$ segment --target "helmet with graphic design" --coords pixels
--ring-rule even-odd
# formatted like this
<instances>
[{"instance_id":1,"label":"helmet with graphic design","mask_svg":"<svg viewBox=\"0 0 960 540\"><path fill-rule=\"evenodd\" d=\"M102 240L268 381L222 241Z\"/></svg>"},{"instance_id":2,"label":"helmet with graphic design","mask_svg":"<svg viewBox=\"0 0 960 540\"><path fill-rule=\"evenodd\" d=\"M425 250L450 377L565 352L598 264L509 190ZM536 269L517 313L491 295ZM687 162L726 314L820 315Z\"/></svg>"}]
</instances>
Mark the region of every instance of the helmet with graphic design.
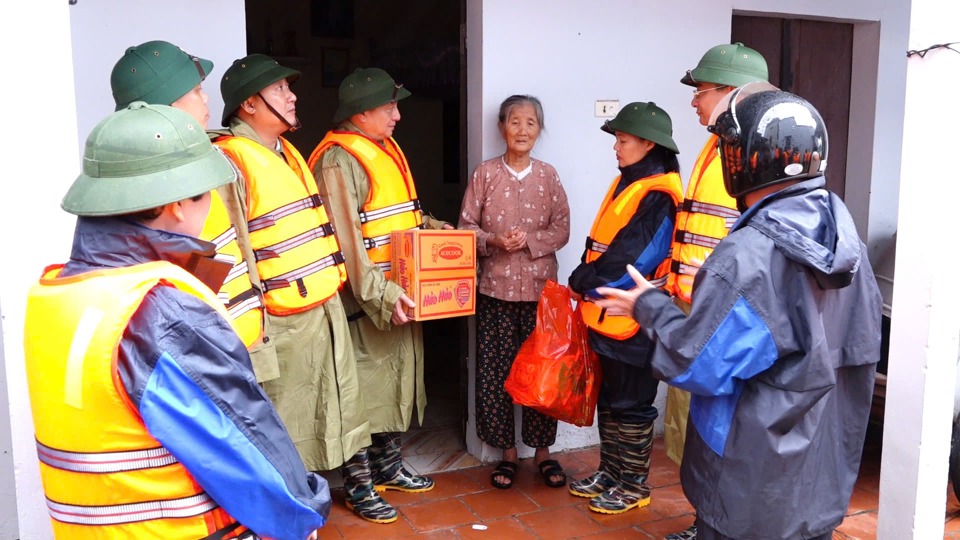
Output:
<instances>
[{"instance_id":1,"label":"helmet with graphic design","mask_svg":"<svg viewBox=\"0 0 960 540\"><path fill-rule=\"evenodd\" d=\"M739 198L746 194L768 186L788 181L805 179L823 175L827 164L828 138L824 121L815 107L799 96L779 90L766 90L747 95L751 85L746 85L733 92L728 99L720 103L708 130L717 135L725 188L731 197Z\"/></svg>"}]
</instances>

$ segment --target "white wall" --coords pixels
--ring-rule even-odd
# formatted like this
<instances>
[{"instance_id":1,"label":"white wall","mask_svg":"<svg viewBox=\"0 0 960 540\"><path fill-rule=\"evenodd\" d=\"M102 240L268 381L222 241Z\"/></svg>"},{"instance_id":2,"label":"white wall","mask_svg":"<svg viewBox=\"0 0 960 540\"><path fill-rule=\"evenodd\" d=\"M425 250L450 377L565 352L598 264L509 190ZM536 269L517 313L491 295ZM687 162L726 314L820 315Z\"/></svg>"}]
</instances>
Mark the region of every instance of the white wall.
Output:
<instances>
[{"instance_id":1,"label":"white wall","mask_svg":"<svg viewBox=\"0 0 960 540\"><path fill-rule=\"evenodd\" d=\"M594 117L595 99L619 99L622 106L631 101L654 101L671 115L683 174L688 175L706 134L690 105L690 88L678 83L685 71L694 67L706 49L729 40L733 12L761 15L801 16L857 23L855 34L859 64L854 68L856 93L850 102L853 117L847 196L861 232L866 231L871 247L882 245L895 228L903 106L908 0L824 2L808 0L683 0L676 2L638 2L634 0L598 0L591 2L567 2L561 10L552 0L468 0L467 26L468 68L468 167L505 151L495 123L499 103L514 92L537 95L544 104L546 129L535 147L534 156L556 166L571 202L571 242L558 254L562 283L579 262L585 236L610 181L618 173L612 148L613 138L599 129L603 119ZM582 446L596 442L595 430L562 426L555 449ZM489 448L479 452L471 416L468 422L468 449L486 459L495 457ZM469 385L473 388L473 364L471 360ZM865 82L872 68L876 75ZM879 42L879 51L868 50Z\"/></svg>"},{"instance_id":2,"label":"white wall","mask_svg":"<svg viewBox=\"0 0 960 540\"><path fill-rule=\"evenodd\" d=\"M60 199L79 171L79 153L86 135L98 121L114 109L109 87L109 71L127 46L154 39L166 39L193 53L213 60L216 66L210 82L212 117L220 116L219 79L229 62L246 54L244 0L168 1L161 3L138 0L80 0L72 7L64 0L35 2L5 2L0 5L0 45L8 52L6 68L17 77L0 86L0 96L7 105L4 119L8 128L0 133L0 148L4 148L7 166L0 188L0 230L6 231L0 267L0 312L3 316L0 338L0 455L0 540L44 540L52 537L39 479L23 362L23 315L27 290L45 265L67 259L74 220L59 208Z\"/></svg>"},{"instance_id":3,"label":"white wall","mask_svg":"<svg viewBox=\"0 0 960 540\"><path fill-rule=\"evenodd\" d=\"M44 539L50 536L48 519L38 477L32 425L26 391L22 343L24 304L27 290L46 264L62 258L72 226L72 218L58 209L60 197L77 171L77 147L71 59L68 3L59 2L4 2L0 8L0 44L5 51L25 51L38 35L43 35L43 47L31 47L30 54L8 54L6 70L17 75L15 81L8 77L0 88L0 99L7 104L4 119L7 126L0 138L8 168L0 185L0 228L3 232L4 247L0 269L0 311L3 315L1 364L6 375L0 374L0 401L9 397L9 413L0 418L0 433L8 429L12 437L8 448L4 436L0 436L0 484L0 539ZM12 489L10 470L3 471L11 453L16 490Z\"/></svg>"},{"instance_id":4,"label":"white wall","mask_svg":"<svg viewBox=\"0 0 960 540\"><path fill-rule=\"evenodd\" d=\"M202 85L210 98L211 128L218 128L223 105L219 89L220 78L233 61L246 55L246 38L244 4L243 0L205 0L201 2L185 0L172 0L161 2L149 2L142 0L80 0L70 10L74 61L77 83L78 125L81 145L89 132L104 115L115 110L110 87L110 73L114 65L128 47L152 40L166 40L194 55L211 60L215 68Z\"/></svg>"}]
</instances>

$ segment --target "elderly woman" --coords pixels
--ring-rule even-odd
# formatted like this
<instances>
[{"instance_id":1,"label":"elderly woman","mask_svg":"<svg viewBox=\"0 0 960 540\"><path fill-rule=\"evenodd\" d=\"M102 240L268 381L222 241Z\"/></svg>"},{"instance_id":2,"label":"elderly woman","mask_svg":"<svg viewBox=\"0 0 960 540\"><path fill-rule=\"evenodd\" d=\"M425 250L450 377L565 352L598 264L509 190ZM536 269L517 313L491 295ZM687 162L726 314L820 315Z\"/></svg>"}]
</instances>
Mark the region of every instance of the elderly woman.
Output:
<instances>
[{"instance_id":1,"label":"elderly woman","mask_svg":"<svg viewBox=\"0 0 960 540\"><path fill-rule=\"evenodd\" d=\"M502 460L490 475L492 485L503 490L512 486L518 460L515 436L514 404L504 389L504 382L521 345L535 328L538 299L546 281L557 279L558 264L555 253L568 242L569 234L569 209L566 195L556 170L550 165L530 155L544 126L542 105L536 97L514 94L500 105L498 126L506 144L506 153L481 163L475 170L465 193L458 228L476 230L480 271L477 310L477 345L476 412L478 437L489 445L502 449ZM563 487L567 477L558 462L550 457L549 447L555 440L558 421L531 409L522 407L522 442L536 449L534 459L548 487Z\"/></svg>"},{"instance_id":2,"label":"elderly woman","mask_svg":"<svg viewBox=\"0 0 960 540\"><path fill-rule=\"evenodd\" d=\"M630 317L613 316L600 309L590 300L597 297L595 290L599 286L632 288L633 281L625 270L630 265L662 287L670 270L669 250L673 231L673 219L682 196L676 145L672 138L672 123L666 112L653 103L635 102L624 107L613 120L606 122L600 129L615 136L614 149L620 174L613 180L594 221L581 263L570 276L569 286L587 299L582 310L591 345L601 360L602 378L598 404L598 422L601 445L599 470L590 476L570 484L570 494L590 498L589 508L596 512L614 514L650 504L650 490L646 483L650 464L653 423L658 414L653 404L658 384L649 367L654 344Z\"/></svg>"}]
</instances>

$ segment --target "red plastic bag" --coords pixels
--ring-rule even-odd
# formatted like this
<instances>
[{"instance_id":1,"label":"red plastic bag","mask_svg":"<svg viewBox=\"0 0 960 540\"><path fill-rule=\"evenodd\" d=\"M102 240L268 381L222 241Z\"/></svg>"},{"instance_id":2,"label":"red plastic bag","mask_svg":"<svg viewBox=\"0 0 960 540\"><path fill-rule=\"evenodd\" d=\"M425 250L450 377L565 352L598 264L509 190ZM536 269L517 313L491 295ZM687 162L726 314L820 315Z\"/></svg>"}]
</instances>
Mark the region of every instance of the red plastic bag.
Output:
<instances>
[{"instance_id":1,"label":"red plastic bag","mask_svg":"<svg viewBox=\"0 0 960 540\"><path fill-rule=\"evenodd\" d=\"M548 280L539 300L536 327L520 349L505 383L505 389L512 397L515 403L529 407L554 418L579 426L592 426L600 385L600 370L599 359L589 346L586 326L579 311L572 308L569 288Z\"/></svg>"}]
</instances>

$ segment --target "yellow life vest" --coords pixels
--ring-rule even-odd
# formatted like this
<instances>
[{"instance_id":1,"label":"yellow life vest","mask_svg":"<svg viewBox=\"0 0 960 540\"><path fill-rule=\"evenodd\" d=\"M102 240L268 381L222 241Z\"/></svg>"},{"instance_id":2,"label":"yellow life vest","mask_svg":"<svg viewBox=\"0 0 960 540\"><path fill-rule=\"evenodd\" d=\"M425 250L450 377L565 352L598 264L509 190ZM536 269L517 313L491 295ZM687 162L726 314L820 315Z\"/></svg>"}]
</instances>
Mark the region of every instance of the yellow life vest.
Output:
<instances>
[{"instance_id":1,"label":"yellow life vest","mask_svg":"<svg viewBox=\"0 0 960 540\"><path fill-rule=\"evenodd\" d=\"M224 537L233 538L238 531L236 521L218 506L171 453L150 435L119 379L117 368L118 347L124 330L146 294L156 286L171 286L199 298L227 319L223 305L204 284L177 266L163 261L122 268L99 270L64 278L57 277L62 267L50 266L28 295L25 326L25 350L26 370L42 483L57 540L115 540L157 538L172 540L197 540L224 529L236 529Z\"/></svg>"},{"instance_id":2,"label":"yellow life vest","mask_svg":"<svg viewBox=\"0 0 960 540\"><path fill-rule=\"evenodd\" d=\"M355 157L365 170L370 183L369 194L359 213L364 245L370 261L379 266L386 277L390 277L391 263L391 251L390 240L392 231L423 228L423 215L411 172L405 156L393 138L385 139L382 145L360 133L332 129L325 137L310 156L308 163L311 171L330 147L338 145Z\"/></svg>"},{"instance_id":3,"label":"yellow life vest","mask_svg":"<svg viewBox=\"0 0 960 540\"><path fill-rule=\"evenodd\" d=\"M628 224L649 191L658 191L668 194L676 205L682 198L682 186L680 176L674 172L646 178L632 183L614 198L614 194L620 181L620 175L614 179L596 216L587 243L585 262L589 263L594 261L604 253L619 231ZM640 328L631 316L610 316L593 302L585 301L581 308L583 319L586 325L598 333L617 340L630 339ZM670 269L669 254L647 278L654 286L661 287L665 285Z\"/></svg>"},{"instance_id":4,"label":"yellow life vest","mask_svg":"<svg viewBox=\"0 0 960 540\"><path fill-rule=\"evenodd\" d=\"M684 200L678 208L673 244L671 269L666 290L689 304L692 300L692 287L696 272L717 245L727 234L730 228L740 216L735 199L730 197L724 188L721 165L717 152L717 135L712 135L702 149L692 172Z\"/></svg>"},{"instance_id":5,"label":"yellow life vest","mask_svg":"<svg viewBox=\"0 0 960 540\"><path fill-rule=\"evenodd\" d=\"M281 316L303 312L323 303L335 294L346 280L344 260L312 174L297 150L284 139L280 138L286 161L258 143L244 137L221 137L215 142L233 161L241 171L246 181L246 205L250 243L257 259L256 263L268 313Z\"/></svg>"},{"instance_id":6,"label":"yellow life vest","mask_svg":"<svg viewBox=\"0 0 960 540\"><path fill-rule=\"evenodd\" d=\"M230 221L227 210L218 192L214 189L211 193L211 207L199 238L214 243L218 253L228 255L234 258L234 265L217 294L227 309L230 323L248 349L255 344L262 333L262 302L259 294L252 286L246 261L243 258L237 240L237 231Z\"/></svg>"}]
</instances>

